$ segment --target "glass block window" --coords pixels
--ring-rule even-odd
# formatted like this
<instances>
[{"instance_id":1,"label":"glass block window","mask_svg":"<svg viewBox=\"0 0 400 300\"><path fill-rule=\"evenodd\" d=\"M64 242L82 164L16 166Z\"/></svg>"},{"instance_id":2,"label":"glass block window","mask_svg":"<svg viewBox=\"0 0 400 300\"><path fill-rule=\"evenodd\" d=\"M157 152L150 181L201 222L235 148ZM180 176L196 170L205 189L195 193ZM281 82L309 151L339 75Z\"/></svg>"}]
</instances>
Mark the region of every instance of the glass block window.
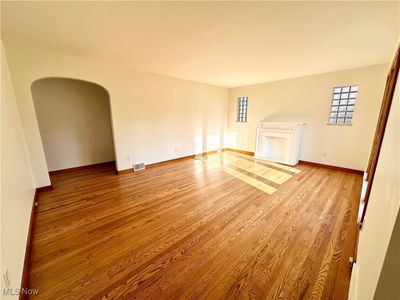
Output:
<instances>
[{"instance_id":1,"label":"glass block window","mask_svg":"<svg viewBox=\"0 0 400 300\"><path fill-rule=\"evenodd\" d=\"M248 101L248 97L239 97L238 100L237 120L237 122L247 122Z\"/></svg>"},{"instance_id":2,"label":"glass block window","mask_svg":"<svg viewBox=\"0 0 400 300\"><path fill-rule=\"evenodd\" d=\"M333 94L330 113L329 118L329 124L352 124L353 114L359 86L357 85L348 86L336 87L333 90Z\"/></svg>"}]
</instances>

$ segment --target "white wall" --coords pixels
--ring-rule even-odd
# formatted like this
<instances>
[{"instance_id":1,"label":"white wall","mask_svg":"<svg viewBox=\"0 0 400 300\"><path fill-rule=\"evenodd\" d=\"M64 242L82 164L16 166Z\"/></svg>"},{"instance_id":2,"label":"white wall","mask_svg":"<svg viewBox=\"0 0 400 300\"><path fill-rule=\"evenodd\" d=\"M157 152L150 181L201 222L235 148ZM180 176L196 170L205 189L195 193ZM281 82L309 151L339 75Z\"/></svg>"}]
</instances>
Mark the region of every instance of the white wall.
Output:
<instances>
[{"instance_id":1,"label":"white wall","mask_svg":"<svg viewBox=\"0 0 400 300\"><path fill-rule=\"evenodd\" d=\"M1 274L7 267L11 283L12 288L19 288L20 286L31 210L35 191L32 175L23 133L14 95L12 84L10 78L9 71L2 42L1 49ZM3 277L1 280L1 288L4 287Z\"/></svg>"},{"instance_id":2,"label":"white wall","mask_svg":"<svg viewBox=\"0 0 400 300\"><path fill-rule=\"evenodd\" d=\"M266 119L273 121L303 121L307 123L304 129L300 159L332 165L362 170L366 167L383 92L388 66L384 64L354 69L316 75L267 83L230 89L229 95L228 135L227 147L251 151L255 151L256 122ZM333 87L349 85L359 84L359 91L352 126L327 125L330 108ZM236 123L237 99L241 96L249 96L248 123Z\"/></svg>"},{"instance_id":3,"label":"white wall","mask_svg":"<svg viewBox=\"0 0 400 300\"><path fill-rule=\"evenodd\" d=\"M103 62L93 61L89 58L80 58L21 45L6 43L5 46L7 50L13 84L29 151L36 186L44 186L50 184L43 148L33 104L30 86L37 79L47 77L63 77L81 79L96 83L102 86L109 92L116 153L117 170L130 168L133 162L153 163L209 150L214 150L222 145L223 136L226 130L227 89L141 72L118 68Z\"/></svg>"},{"instance_id":4,"label":"white wall","mask_svg":"<svg viewBox=\"0 0 400 300\"><path fill-rule=\"evenodd\" d=\"M398 213L391 237L385 257L384 263L381 270L376 290L375 289L374 299L400 299L400 287L399 283L400 273L400 263L399 259L400 249L400 213Z\"/></svg>"},{"instance_id":5,"label":"white wall","mask_svg":"<svg viewBox=\"0 0 400 300\"><path fill-rule=\"evenodd\" d=\"M354 266L351 281L350 298L355 300L364 299L368 300L373 299L384 261L396 219L399 213L400 201L400 158L400 129L399 115L400 113L400 77L397 84L378 162L374 180L366 213L363 228L360 233L357 256L357 261ZM399 267L399 254L397 254L397 270Z\"/></svg>"},{"instance_id":6,"label":"white wall","mask_svg":"<svg viewBox=\"0 0 400 300\"><path fill-rule=\"evenodd\" d=\"M32 92L36 114L39 126L48 168L50 171L110 161L114 161L114 152L111 121L108 94L106 90L95 84L84 81L61 78L45 78L32 83Z\"/></svg>"}]
</instances>

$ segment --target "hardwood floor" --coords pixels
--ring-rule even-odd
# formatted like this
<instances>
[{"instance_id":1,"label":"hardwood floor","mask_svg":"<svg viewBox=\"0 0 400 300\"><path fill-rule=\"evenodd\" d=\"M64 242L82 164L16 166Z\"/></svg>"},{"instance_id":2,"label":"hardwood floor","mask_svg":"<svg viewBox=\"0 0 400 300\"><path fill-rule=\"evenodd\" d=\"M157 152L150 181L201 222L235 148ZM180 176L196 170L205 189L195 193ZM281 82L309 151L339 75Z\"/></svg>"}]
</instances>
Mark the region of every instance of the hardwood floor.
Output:
<instances>
[{"instance_id":1,"label":"hardwood floor","mask_svg":"<svg viewBox=\"0 0 400 300\"><path fill-rule=\"evenodd\" d=\"M174 299L199 298L220 299L231 298L280 299L347 299L350 272L347 259L353 254L355 238L358 201L362 180L361 175L300 164L294 168L277 164L257 162L243 154L225 152L213 155L206 160L185 160L134 173L116 176L113 172L113 165L103 166L51 176L54 190L40 193L34 232L30 278L30 287L39 289L39 295L33 298L44 299Z\"/></svg>"}]
</instances>

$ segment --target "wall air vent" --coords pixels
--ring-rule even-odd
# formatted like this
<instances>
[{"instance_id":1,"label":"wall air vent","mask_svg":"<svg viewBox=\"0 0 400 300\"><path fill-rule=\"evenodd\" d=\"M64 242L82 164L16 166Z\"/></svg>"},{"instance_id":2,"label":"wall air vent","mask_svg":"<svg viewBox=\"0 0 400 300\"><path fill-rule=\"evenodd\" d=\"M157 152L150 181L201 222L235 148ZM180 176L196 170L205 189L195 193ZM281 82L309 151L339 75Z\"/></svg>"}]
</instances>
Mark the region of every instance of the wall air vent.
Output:
<instances>
[{"instance_id":1,"label":"wall air vent","mask_svg":"<svg viewBox=\"0 0 400 300\"><path fill-rule=\"evenodd\" d=\"M145 165L142 161L142 163L139 163L133 164L133 170L134 172L138 171L143 170L145 169Z\"/></svg>"}]
</instances>

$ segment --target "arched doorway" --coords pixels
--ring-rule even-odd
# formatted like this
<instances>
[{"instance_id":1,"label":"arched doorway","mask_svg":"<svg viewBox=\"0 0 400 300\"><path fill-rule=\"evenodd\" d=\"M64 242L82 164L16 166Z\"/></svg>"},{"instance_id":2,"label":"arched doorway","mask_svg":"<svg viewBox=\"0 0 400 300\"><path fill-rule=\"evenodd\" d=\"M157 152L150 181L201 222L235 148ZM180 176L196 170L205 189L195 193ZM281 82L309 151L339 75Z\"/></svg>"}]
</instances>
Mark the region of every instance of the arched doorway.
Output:
<instances>
[{"instance_id":1,"label":"arched doorway","mask_svg":"<svg viewBox=\"0 0 400 300\"><path fill-rule=\"evenodd\" d=\"M110 108L109 95L106 89L94 83L77 79L63 78L43 78L32 83L31 90L46 160L49 172L57 171L107 162L115 161L114 144Z\"/></svg>"}]
</instances>

